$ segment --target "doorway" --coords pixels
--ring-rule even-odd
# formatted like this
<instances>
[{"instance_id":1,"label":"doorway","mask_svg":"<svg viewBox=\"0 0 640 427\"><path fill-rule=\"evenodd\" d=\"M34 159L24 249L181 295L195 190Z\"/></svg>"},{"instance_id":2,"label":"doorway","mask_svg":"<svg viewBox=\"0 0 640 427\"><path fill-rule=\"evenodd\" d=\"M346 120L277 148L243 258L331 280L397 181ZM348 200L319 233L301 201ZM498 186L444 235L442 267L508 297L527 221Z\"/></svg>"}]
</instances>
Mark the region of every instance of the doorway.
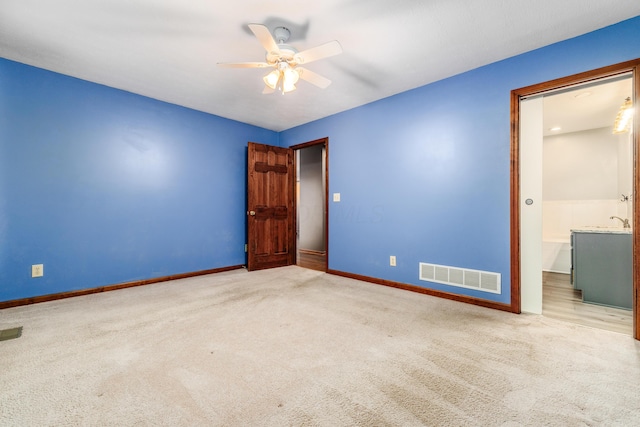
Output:
<instances>
[{"instance_id":1,"label":"doorway","mask_svg":"<svg viewBox=\"0 0 640 427\"><path fill-rule=\"evenodd\" d=\"M296 165L296 210L297 214L296 223L296 264L302 267L326 272L327 271L328 209L327 197L328 191L328 166L327 161L328 139L324 138L291 147L295 151Z\"/></svg>"},{"instance_id":2,"label":"doorway","mask_svg":"<svg viewBox=\"0 0 640 427\"><path fill-rule=\"evenodd\" d=\"M543 95L542 216L542 315L569 322L632 335L632 251L631 226L633 209L631 195L633 187L632 172L632 136L629 128L616 132L613 128L615 119L626 100L632 96L632 75L627 74L572 87ZM601 253L594 262L602 263L595 266L580 266L578 276L574 264L585 257L585 250ZM604 245L612 245L606 252ZM598 246L585 248L585 244ZM614 256L610 254L615 250L619 252ZM528 120L522 114L521 121ZM606 293L599 292L605 287Z\"/></svg>"},{"instance_id":3,"label":"doorway","mask_svg":"<svg viewBox=\"0 0 640 427\"><path fill-rule=\"evenodd\" d=\"M543 122L543 97L551 98L551 94L568 93L574 90L583 90L570 96L586 92L586 87L621 78L626 74L631 81L633 89L631 99L639 99L638 70L640 59L605 68L512 91L512 168L511 172L512 194L511 214L512 248L512 311L542 312L543 289L542 222L544 201L541 176L543 155L542 144L532 149L529 138L542 140L544 130L555 126ZM635 190L638 186L638 150L632 148L632 165L629 172L632 188L625 193L623 189L619 198L629 197L628 204L623 203L601 208L609 213L602 221L611 221L610 216L628 217L633 224L638 224L637 194ZM545 273L545 278L557 285L570 275L562 275L572 261L571 245L565 242L567 235L553 236L553 224L547 232L548 241L556 237L557 242L547 241L556 245L559 253L565 251L558 260L545 260L548 270L559 269L561 276L555 276ZM638 320L638 269L634 264L632 275L632 287L631 296L633 337L640 339ZM547 204L551 212L561 213L569 209L581 210L576 201L566 202L555 194ZM633 232L629 235L633 254L631 265L638 259L638 234ZM638 134L637 129L628 136L628 147L638 147ZM567 218L555 218L546 211L547 222L567 223ZM528 126L533 127L533 137L526 130ZM559 228L563 230L575 226L570 224ZM582 185L582 189L594 190L590 186ZM614 224L594 224L604 227ZM538 177L530 169L537 170ZM524 117L535 117L532 121ZM625 99L619 99L620 105Z\"/></svg>"}]
</instances>

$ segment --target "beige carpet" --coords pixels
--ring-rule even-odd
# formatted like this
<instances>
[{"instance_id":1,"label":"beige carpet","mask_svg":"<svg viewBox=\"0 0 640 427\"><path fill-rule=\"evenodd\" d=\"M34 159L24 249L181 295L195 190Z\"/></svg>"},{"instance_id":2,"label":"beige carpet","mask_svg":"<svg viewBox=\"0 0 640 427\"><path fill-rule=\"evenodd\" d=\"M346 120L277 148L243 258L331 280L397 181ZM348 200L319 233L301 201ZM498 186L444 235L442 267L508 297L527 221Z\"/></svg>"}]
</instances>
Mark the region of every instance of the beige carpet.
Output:
<instances>
[{"instance_id":1,"label":"beige carpet","mask_svg":"<svg viewBox=\"0 0 640 427\"><path fill-rule=\"evenodd\" d=\"M531 315L514 315L338 277L296 267L249 273L243 270L10 309L0 311L0 329L23 326L22 337L0 342L0 426L80 425L85 426L230 426L449 425L454 426L581 425L640 425L640 344L631 337Z\"/></svg>"}]
</instances>

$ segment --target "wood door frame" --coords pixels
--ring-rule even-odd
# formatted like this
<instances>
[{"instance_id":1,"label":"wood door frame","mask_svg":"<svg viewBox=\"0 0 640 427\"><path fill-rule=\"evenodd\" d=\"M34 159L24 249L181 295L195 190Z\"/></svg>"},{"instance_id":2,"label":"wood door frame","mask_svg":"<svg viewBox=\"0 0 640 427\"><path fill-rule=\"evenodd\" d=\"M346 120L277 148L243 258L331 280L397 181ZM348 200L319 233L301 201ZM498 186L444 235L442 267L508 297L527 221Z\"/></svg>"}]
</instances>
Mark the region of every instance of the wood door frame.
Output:
<instances>
[{"instance_id":1,"label":"wood door frame","mask_svg":"<svg viewBox=\"0 0 640 427\"><path fill-rule=\"evenodd\" d=\"M325 185L324 206L324 218L325 228L324 232L325 250L325 272L328 271L329 249L329 137L325 137L319 139L291 146L290 148L296 152L301 149L307 148L312 146L323 145L325 150L325 168L324 172L325 178L324 187ZM298 230L298 221L297 214L294 218L294 230ZM296 192L295 204L297 208L298 197ZM297 156L294 155L294 162L297 162ZM293 166L297 172L297 163Z\"/></svg>"},{"instance_id":2,"label":"wood door frame","mask_svg":"<svg viewBox=\"0 0 640 427\"><path fill-rule=\"evenodd\" d=\"M520 207L520 100L525 97L612 77L628 73L632 73L633 85L634 106L640 101L640 58L633 60L561 78L525 87L511 91L511 135L510 158L510 201L511 221L510 225L511 241L511 311L521 313L521 286L520 223L521 218ZM633 336L636 340L640 340L640 235L636 230L640 223L640 169L640 109L636 107L634 112L633 141L633 271Z\"/></svg>"}]
</instances>

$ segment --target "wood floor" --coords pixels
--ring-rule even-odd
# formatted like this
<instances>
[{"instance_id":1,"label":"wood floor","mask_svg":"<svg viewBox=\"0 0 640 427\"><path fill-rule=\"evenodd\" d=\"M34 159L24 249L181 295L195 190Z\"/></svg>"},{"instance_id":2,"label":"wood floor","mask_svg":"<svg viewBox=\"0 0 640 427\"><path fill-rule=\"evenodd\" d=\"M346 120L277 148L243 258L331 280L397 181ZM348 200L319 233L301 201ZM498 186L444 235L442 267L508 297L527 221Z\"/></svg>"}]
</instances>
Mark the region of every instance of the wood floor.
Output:
<instances>
[{"instance_id":1,"label":"wood floor","mask_svg":"<svg viewBox=\"0 0 640 427\"><path fill-rule=\"evenodd\" d=\"M606 330L632 335L633 328L632 323L632 311L586 303L582 302L581 291L575 290L570 282L570 276L566 274L543 272L543 315L549 317L569 322Z\"/></svg>"},{"instance_id":2,"label":"wood floor","mask_svg":"<svg viewBox=\"0 0 640 427\"><path fill-rule=\"evenodd\" d=\"M326 270L326 252L322 252L302 249L299 249L297 253L297 265L302 267L325 272Z\"/></svg>"}]
</instances>

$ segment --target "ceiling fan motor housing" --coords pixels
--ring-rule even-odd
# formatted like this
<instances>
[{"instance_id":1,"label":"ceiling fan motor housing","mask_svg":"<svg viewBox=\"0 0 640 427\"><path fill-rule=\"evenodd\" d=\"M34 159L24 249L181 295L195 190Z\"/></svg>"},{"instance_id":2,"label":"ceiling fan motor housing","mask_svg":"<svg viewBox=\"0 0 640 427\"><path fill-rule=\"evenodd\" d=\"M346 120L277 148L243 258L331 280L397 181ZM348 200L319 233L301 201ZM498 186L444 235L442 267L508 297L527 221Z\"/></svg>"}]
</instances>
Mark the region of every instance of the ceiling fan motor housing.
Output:
<instances>
[{"instance_id":1,"label":"ceiling fan motor housing","mask_svg":"<svg viewBox=\"0 0 640 427\"><path fill-rule=\"evenodd\" d=\"M275 40L276 40L278 44L285 43L289 40L290 34L290 30L285 27L279 26L281 27L276 27L274 31Z\"/></svg>"},{"instance_id":2,"label":"ceiling fan motor housing","mask_svg":"<svg viewBox=\"0 0 640 427\"><path fill-rule=\"evenodd\" d=\"M277 64L284 61L294 66L294 57L299 51L292 46L285 43L290 38L290 31L284 27L277 27L274 31L275 40L277 41L279 52L267 52L266 57L267 62L271 65Z\"/></svg>"}]
</instances>

